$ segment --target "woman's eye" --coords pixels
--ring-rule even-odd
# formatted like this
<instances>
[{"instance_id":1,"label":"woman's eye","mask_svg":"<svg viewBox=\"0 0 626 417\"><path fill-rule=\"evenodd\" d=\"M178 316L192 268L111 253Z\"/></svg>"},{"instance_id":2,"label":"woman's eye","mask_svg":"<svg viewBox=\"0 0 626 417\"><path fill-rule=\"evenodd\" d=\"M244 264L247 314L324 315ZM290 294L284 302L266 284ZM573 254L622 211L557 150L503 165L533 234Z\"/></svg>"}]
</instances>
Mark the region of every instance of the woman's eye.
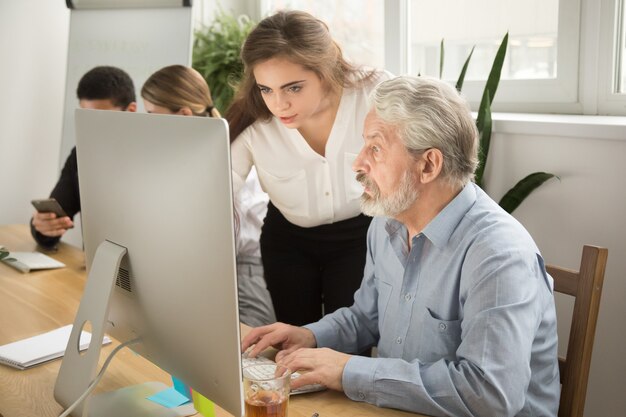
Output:
<instances>
[{"instance_id":1,"label":"woman's eye","mask_svg":"<svg viewBox=\"0 0 626 417\"><path fill-rule=\"evenodd\" d=\"M259 87L260 92L263 94L268 94L271 90L269 88L265 87Z\"/></svg>"},{"instance_id":2,"label":"woman's eye","mask_svg":"<svg viewBox=\"0 0 626 417\"><path fill-rule=\"evenodd\" d=\"M296 93L300 91L302 87L300 86L291 86L288 91L294 93Z\"/></svg>"}]
</instances>

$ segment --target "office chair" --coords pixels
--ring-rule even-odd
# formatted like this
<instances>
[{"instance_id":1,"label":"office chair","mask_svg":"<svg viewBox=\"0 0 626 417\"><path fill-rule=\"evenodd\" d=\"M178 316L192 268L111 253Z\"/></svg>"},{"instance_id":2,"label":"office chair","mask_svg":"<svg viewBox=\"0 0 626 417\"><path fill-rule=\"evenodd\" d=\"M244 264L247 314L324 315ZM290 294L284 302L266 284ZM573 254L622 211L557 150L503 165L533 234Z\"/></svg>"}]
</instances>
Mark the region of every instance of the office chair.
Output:
<instances>
[{"instance_id":1,"label":"office chair","mask_svg":"<svg viewBox=\"0 0 626 417\"><path fill-rule=\"evenodd\" d=\"M555 291L573 296L575 299L566 358L559 358L560 380L562 384L558 417L583 417L587 386L597 319L608 252L606 248L584 245L579 272L552 265L546 265L547 272L553 277Z\"/></svg>"}]
</instances>

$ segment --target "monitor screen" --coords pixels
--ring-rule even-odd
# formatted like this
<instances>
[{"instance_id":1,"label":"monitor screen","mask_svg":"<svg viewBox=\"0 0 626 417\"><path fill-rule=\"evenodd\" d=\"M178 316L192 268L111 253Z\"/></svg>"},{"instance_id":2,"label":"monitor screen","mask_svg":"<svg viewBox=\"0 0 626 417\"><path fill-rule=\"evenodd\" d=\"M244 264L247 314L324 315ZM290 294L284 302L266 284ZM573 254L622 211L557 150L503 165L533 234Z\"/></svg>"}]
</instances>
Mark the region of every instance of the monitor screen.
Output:
<instances>
[{"instance_id":1,"label":"monitor screen","mask_svg":"<svg viewBox=\"0 0 626 417\"><path fill-rule=\"evenodd\" d=\"M140 337L143 342L131 348L236 416L242 414L240 331L238 314L233 207L228 129L225 119L139 114L126 112L81 110L76 112L76 131L84 245L89 276L87 290L97 249L105 240L126 249L116 274L107 316L107 332L121 342Z\"/></svg>"}]
</instances>

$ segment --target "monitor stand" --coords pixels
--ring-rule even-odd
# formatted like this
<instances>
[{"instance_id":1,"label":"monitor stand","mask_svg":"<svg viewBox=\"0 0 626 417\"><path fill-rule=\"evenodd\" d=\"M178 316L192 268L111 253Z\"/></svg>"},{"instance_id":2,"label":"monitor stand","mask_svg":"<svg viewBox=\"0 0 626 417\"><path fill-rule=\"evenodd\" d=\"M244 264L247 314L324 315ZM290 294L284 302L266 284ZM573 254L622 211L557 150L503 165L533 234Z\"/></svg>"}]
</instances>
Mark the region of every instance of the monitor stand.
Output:
<instances>
[{"instance_id":1,"label":"monitor stand","mask_svg":"<svg viewBox=\"0 0 626 417\"><path fill-rule=\"evenodd\" d=\"M145 398L170 387L160 382L147 382L96 395L91 397L89 403L87 413L89 417L137 417L141 416L160 417L181 417L195 415L197 412L191 403L182 406L171 408L167 408L151 401Z\"/></svg>"},{"instance_id":2,"label":"monitor stand","mask_svg":"<svg viewBox=\"0 0 626 417\"><path fill-rule=\"evenodd\" d=\"M55 385L54 394L56 401L66 408L72 405L85 391L95 377L107 320L111 295L114 287L120 263L127 252L126 248L105 240L97 249L87 281ZM168 387L161 382L150 382L88 397L70 415L77 417L102 417L106 416L127 417L172 417L189 416L197 413L192 404L188 404L174 408L166 408L145 398ZM92 342L86 351L81 353L78 348L81 331L87 322L91 322L92 332Z\"/></svg>"}]
</instances>

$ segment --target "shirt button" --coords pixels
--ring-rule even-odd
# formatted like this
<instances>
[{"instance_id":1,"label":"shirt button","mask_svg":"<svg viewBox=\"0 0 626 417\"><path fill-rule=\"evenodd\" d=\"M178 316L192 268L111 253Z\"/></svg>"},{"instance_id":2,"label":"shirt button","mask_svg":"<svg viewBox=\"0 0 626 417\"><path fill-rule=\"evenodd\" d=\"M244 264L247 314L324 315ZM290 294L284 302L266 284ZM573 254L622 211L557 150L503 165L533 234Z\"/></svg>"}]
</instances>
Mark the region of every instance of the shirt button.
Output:
<instances>
[{"instance_id":1,"label":"shirt button","mask_svg":"<svg viewBox=\"0 0 626 417\"><path fill-rule=\"evenodd\" d=\"M402 339L403 338L399 337L396 339L396 343L398 344L401 344L402 343Z\"/></svg>"},{"instance_id":2,"label":"shirt button","mask_svg":"<svg viewBox=\"0 0 626 417\"><path fill-rule=\"evenodd\" d=\"M411 294L406 294L405 296L405 300L408 301L411 299Z\"/></svg>"},{"instance_id":3,"label":"shirt button","mask_svg":"<svg viewBox=\"0 0 626 417\"><path fill-rule=\"evenodd\" d=\"M443 331L447 329L447 325L444 323L439 323L439 327L440 331Z\"/></svg>"},{"instance_id":4,"label":"shirt button","mask_svg":"<svg viewBox=\"0 0 626 417\"><path fill-rule=\"evenodd\" d=\"M325 192L325 195L328 196L331 194L329 192Z\"/></svg>"},{"instance_id":5,"label":"shirt button","mask_svg":"<svg viewBox=\"0 0 626 417\"><path fill-rule=\"evenodd\" d=\"M364 400L365 398L365 394L361 391L359 391L358 396L361 400Z\"/></svg>"}]
</instances>

